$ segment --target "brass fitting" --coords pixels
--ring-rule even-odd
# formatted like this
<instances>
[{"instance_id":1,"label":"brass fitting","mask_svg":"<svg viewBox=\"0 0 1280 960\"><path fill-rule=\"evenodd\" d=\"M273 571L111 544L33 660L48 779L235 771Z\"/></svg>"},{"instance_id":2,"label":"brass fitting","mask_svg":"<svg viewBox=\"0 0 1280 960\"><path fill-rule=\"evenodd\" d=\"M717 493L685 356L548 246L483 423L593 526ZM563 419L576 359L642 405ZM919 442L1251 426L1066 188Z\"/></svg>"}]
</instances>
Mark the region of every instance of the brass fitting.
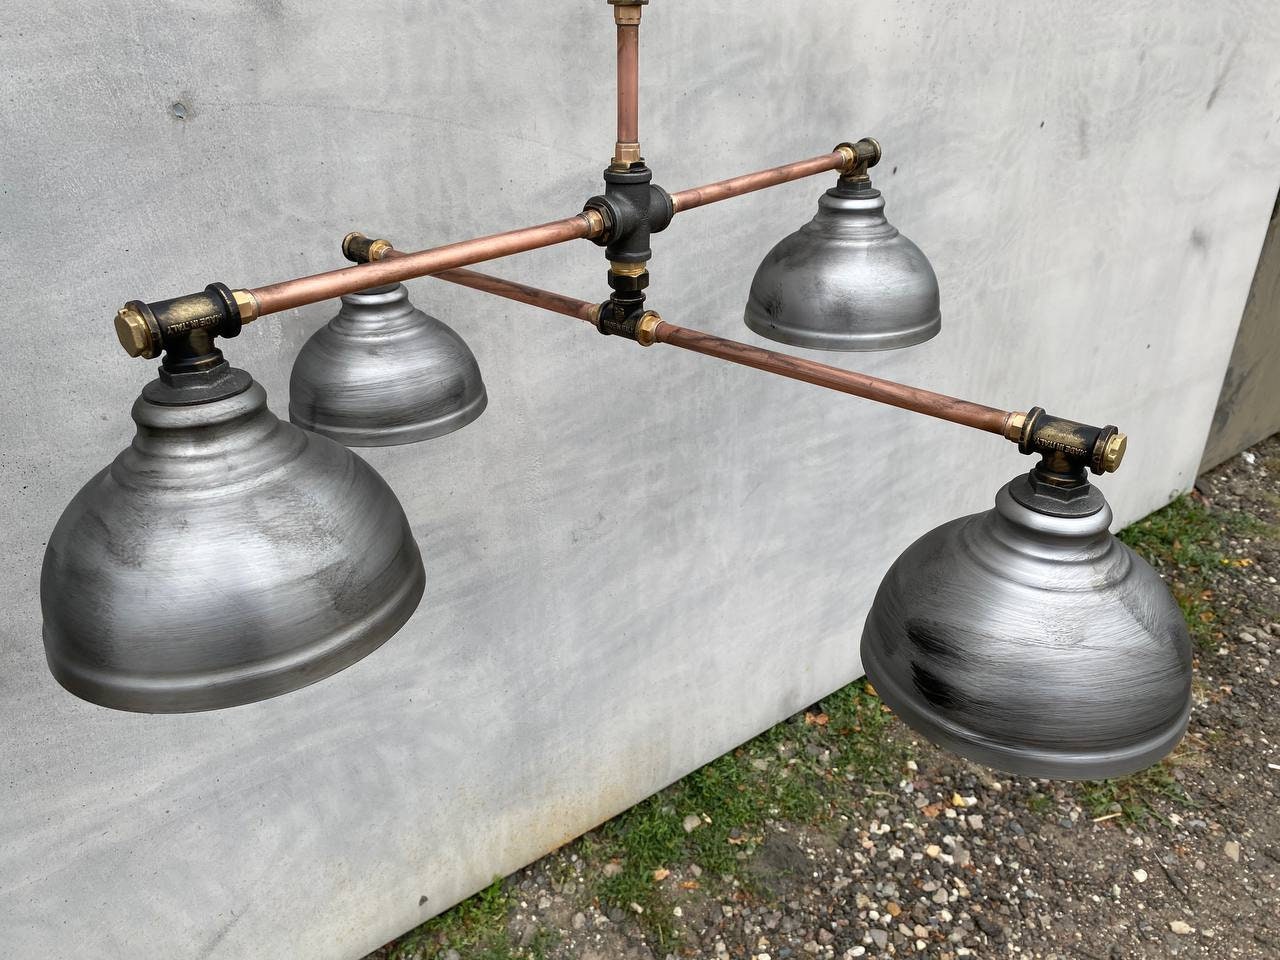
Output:
<instances>
[{"instance_id":1,"label":"brass fitting","mask_svg":"<svg viewBox=\"0 0 1280 960\"><path fill-rule=\"evenodd\" d=\"M1127 436L1112 425L1097 427L1049 414L1037 405L1024 414L1010 414L1006 419L1003 432L1007 438L1018 443L1020 452L1027 454L1037 453L1049 460L1057 472L1068 472L1068 468L1087 469L1096 475L1115 472L1121 464L1127 445Z\"/></svg>"},{"instance_id":2,"label":"brass fitting","mask_svg":"<svg viewBox=\"0 0 1280 960\"><path fill-rule=\"evenodd\" d=\"M842 178L859 179L866 179L868 167L876 165L881 158L881 149L877 140L865 136L856 143L845 142L837 145L834 152L839 152L844 158L844 162L839 169Z\"/></svg>"},{"instance_id":3,"label":"brass fitting","mask_svg":"<svg viewBox=\"0 0 1280 960\"><path fill-rule=\"evenodd\" d=\"M191 337L199 332L202 343L211 344L213 337L236 337L245 323L257 318L259 304L248 290L233 291L223 283L211 283L202 291L166 300L149 303L138 300L129 301L115 314L114 325L120 344L129 356L151 359L181 344L190 345Z\"/></svg>"},{"instance_id":4,"label":"brass fitting","mask_svg":"<svg viewBox=\"0 0 1280 960\"><path fill-rule=\"evenodd\" d=\"M259 305L256 299L250 291L244 289L232 290L232 296L238 309L242 324L249 324L259 317Z\"/></svg>"},{"instance_id":5,"label":"brass fitting","mask_svg":"<svg viewBox=\"0 0 1280 960\"><path fill-rule=\"evenodd\" d=\"M341 247L344 257L356 263L376 262L384 258L394 247L390 241L383 239L375 239L371 240L361 232L354 231L344 236Z\"/></svg>"},{"instance_id":6,"label":"brass fitting","mask_svg":"<svg viewBox=\"0 0 1280 960\"><path fill-rule=\"evenodd\" d=\"M647 264L643 262L637 263L632 263L613 261L609 261L609 268L610 272L617 276L634 277L640 276L647 272Z\"/></svg>"},{"instance_id":7,"label":"brass fitting","mask_svg":"<svg viewBox=\"0 0 1280 960\"><path fill-rule=\"evenodd\" d=\"M857 161L857 155L855 150L851 144L847 143L842 143L837 145L834 152L840 153L844 159L842 165L838 168L840 173L843 175L851 172Z\"/></svg>"},{"instance_id":8,"label":"brass fitting","mask_svg":"<svg viewBox=\"0 0 1280 960\"><path fill-rule=\"evenodd\" d=\"M614 154L611 164L614 168L625 170L630 168L631 164L640 162L642 159L640 144L636 142L616 142Z\"/></svg>"},{"instance_id":9,"label":"brass fitting","mask_svg":"<svg viewBox=\"0 0 1280 960\"><path fill-rule=\"evenodd\" d=\"M588 221L589 231L586 238L593 239L603 236L606 229L604 217L600 211L592 208L586 208L581 215Z\"/></svg>"},{"instance_id":10,"label":"brass fitting","mask_svg":"<svg viewBox=\"0 0 1280 960\"><path fill-rule=\"evenodd\" d=\"M160 354L161 333L135 305L131 302L119 309L114 320L114 326L120 343L130 357L142 357L150 360Z\"/></svg>"},{"instance_id":11,"label":"brass fitting","mask_svg":"<svg viewBox=\"0 0 1280 960\"><path fill-rule=\"evenodd\" d=\"M1107 439L1104 446L1102 462L1105 472L1115 472L1120 466L1127 448L1127 435L1123 433L1116 433Z\"/></svg>"},{"instance_id":12,"label":"brass fitting","mask_svg":"<svg viewBox=\"0 0 1280 960\"><path fill-rule=\"evenodd\" d=\"M642 7L647 4L649 0L608 0L609 4L613 6L615 23L619 25L638 25L641 20Z\"/></svg>"},{"instance_id":13,"label":"brass fitting","mask_svg":"<svg viewBox=\"0 0 1280 960\"><path fill-rule=\"evenodd\" d=\"M1021 440L1023 428L1026 420L1026 413L1010 413L1006 419L1004 429L1004 435L1009 441L1018 442Z\"/></svg>"},{"instance_id":14,"label":"brass fitting","mask_svg":"<svg viewBox=\"0 0 1280 960\"><path fill-rule=\"evenodd\" d=\"M657 328L664 322L659 314L653 311L645 311L640 318L636 327L636 342L645 347L653 345L656 341Z\"/></svg>"}]
</instances>

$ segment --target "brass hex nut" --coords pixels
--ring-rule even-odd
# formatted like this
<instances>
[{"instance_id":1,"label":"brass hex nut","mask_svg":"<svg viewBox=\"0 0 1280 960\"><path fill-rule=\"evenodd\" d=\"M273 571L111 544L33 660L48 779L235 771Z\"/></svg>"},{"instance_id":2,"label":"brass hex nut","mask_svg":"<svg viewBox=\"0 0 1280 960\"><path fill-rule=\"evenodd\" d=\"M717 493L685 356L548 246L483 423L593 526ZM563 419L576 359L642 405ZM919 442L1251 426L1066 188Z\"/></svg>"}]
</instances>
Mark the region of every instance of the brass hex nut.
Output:
<instances>
[{"instance_id":1,"label":"brass hex nut","mask_svg":"<svg viewBox=\"0 0 1280 960\"><path fill-rule=\"evenodd\" d=\"M1014 442L1020 442L1027 417L1026 413L1016 412L1012 412L1006 417L1004 434L1007 439Z\"/></svg>"},{"instance_id":2,"label":"brass hex nut","mask_svg":"<svg viewBox=\"0 0 1280 960\"><path fill-rule=\"evenodd\" d=\"M119 309L114 320L115 329L120 343L130 357L153 358L159 354L160 348L159 332L135 304L132 301Z\"/></svg>"},{"instance_id":3,"label":"brass hex nut","mask_svg":"<svg viewBox=\"0 0 1280 960\"><path fill-rule=\"evenodd\" d=\"M617 141L615 145L615 150L611 165L624 170L629 169L631 164L639 162L643 159L640 144L636 142L625 142Z\"/></svg>"},{"instance_id":4,"label":"brass hex nut","mask_svg":"<svg viewBox=\"0 0 1280 960\"><path fill-rule=\"evenodd\" d=\"M1127 448L1127 435L1123 433L1116 433L1107 440L1104 447L1102 460L1104 472L1114 472L1119 468Z\"/></svg>"},{"instance_id":5,"label":"brass hex nut","mask_svg":"<svg viewBox=\"0 0 1280 960\"><path fill-rule=\"evenodd\" d=\"M615 23L621 25L636 25L641 22L641 7L648 4L649 0L608 0L609 4L614 7L614 15Z\"/></svg>"},{"instance_id":6,"label":"brass hex nut","mask_svg":"<svg viewBox=\"0 0 1280 960\"><path fill-rule=\"evenodd\" d=\"M644 311L636 326L636 342L643 346L652 346L656 341L656 330L664 322L658 313L653 311Z\"/></svg>"},{"instance_id":7,"label":"brass hex nut","mask_svg":"<svg viewBox=\"0 0 1280 960\"><path fill-rule=\"evenodd\" d=\"M257 319L259 314L259 305L252 293L247 290L240 289L231 291L242 323L247 325Z\"/></svg>"}]
</instances>

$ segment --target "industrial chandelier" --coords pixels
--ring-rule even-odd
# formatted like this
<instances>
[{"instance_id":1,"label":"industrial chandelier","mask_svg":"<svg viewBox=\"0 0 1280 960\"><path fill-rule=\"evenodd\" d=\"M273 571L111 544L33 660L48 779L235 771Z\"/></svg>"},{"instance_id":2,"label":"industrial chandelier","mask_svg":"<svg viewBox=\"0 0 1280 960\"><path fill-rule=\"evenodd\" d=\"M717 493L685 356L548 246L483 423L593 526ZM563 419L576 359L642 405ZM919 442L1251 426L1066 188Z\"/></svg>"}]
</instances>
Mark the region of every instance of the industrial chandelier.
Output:
<instances>
[{"instance_id":1,"label":"industrial chandelier","mask_svg":"<svg viewBox=\"0 0 1280 960\"><path fill-rule=\"evenodd\" d=\"M1110 776L1144 767L1171 751L1185 730L1190 709L1191 643L1178 607L1153 569L1109 533L1112 511L1087 476L1118 469L1127 440L1114 426L1092 427L1032 408L1025 413L1001 410L680 327L646 306L651 236L699 206L818 174L838 174L811 221L773 247L754 276L744 316L750 330L776 342L832 350L881 350L921 343L940 332L938 280L922 251L890 225L869 174L882 155L875 139L846 142L816 157L670 194L653 182L638 137L638 29L646 0L611 0L617 34L617 140L602 194L588 199L581 213L543 224L411 253L354 232L341 245L352 266L247 290L212 283L200 292L158 302L129 301L114 320L126 353L163 362L132 408L137 431L130 447L87 483L65 510L49 540L41 580L44 643L51 672L66 689L88 701L125 711L176 712L223 708L283 694L335 673L379 647L409 619L424 593L424 566L401 505L383 479L347 446L405 444L441 436L478 418L487 396L476 361L460 335L412 305L401 282L428 275L584 321L604 334L649 346L664 344L997 434L1040 461L998 491L993 509L945 524L921 537L891 566L875 597L862 638L862 662L885 702L923 735L967 757L1016 773L1071 778ZM225 360L216 343L262 317L337 297L343 307L302 348L292 372L288 424L268 412L264 388ZM580 300L464 269L472 264L583 238L605 247L610 293L604 303Z\"/></svg>"}]
</instances>

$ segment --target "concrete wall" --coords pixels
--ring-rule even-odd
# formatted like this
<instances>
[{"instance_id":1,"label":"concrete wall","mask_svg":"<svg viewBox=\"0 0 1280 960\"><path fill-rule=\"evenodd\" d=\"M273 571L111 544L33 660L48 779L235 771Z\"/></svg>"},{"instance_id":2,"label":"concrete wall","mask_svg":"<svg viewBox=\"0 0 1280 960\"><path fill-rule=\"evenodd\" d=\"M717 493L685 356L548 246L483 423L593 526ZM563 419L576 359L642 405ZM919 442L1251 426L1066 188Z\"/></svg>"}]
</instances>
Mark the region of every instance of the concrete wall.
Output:
<instances>
[{"instance_id":1,"label":"concrete wall","mask_svg":"<svg viewBox=\"0 0 1280 960\"><path fill-rule=\"evenodd\" d=\"M1200 470L1207 470L1257 442L1280 430L1280 199L1277 199L1222 386L1202 460Z\"/></svg>"},{"instance_id":2,"label":"concrete wall","mask_svg":"<svg viewBox=\"0 0 1280 960\"><path fill-rule=\"evenodd\" d=\"M375 4L51 0L0 11L0 253L6 274L0 306L3 526L0 578L0 943L6 956L353 958L584 830L859 674L857 640L872 591L898 550L937 522L988 506L998 485L1028 465L1002 440L679 352L602 339L576 323L425 280L410 285L417 300L465 333L484 368L492 405L474 426L442 440L367 455L400 494L423 547L430 578L421 610L395 640L347 672L283 699L206 715L151 717L111 712L72 699L45 672L37 586L44 542L66 501L131 435L128 407L153 367L120 354L109 321L122 300L183 294L216 279L247 286L335 266L339 238L353 227L423 246L572 213L593 192L612 141L612 25L603 0L526 4L393 0ZM846 138L875 134L887 153L877 173L892 219L931 255L944 289L944 333L920 348L835 362L1001 406L1032 405L1127 429L1133 438L1125 470L1101 484L1126 523L1191 485L1280 176L1280 7L1267 0L1004 5L946 0L725 4L653 0L645 15L642 137L659 181L673 189L815 154ZM826 180L797 184L684 215L659 239L652 302L674 321L750 340L739 319L752 269L774 241L811 216ZM227 349L284 411L291 358L332 307L319 305L257 323ZM589 298L604 294L601 252L585 244L522 256L501 272Z\"/></svg>"}]
</instances>

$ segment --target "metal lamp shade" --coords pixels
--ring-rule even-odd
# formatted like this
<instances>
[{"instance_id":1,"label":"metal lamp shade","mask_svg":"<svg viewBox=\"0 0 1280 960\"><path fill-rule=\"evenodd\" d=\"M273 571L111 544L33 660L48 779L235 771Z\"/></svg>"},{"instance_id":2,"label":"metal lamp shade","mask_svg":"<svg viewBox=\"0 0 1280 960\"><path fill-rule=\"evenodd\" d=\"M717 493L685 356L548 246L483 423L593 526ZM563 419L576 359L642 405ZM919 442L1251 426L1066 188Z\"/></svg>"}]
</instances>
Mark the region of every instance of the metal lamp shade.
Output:
<instances>
[{"instance_id":1,"label":"metal lamp shade","mask_svg":"<svg viewBox=\"0 0 1280 960\"><path fill-rule=\"evenodd\" d=\"M828 191L819 201L819 211L812 221L777 244L763 260L754 277L745 313L745 324L759 335L785 344L834 351L885 350L909 346L933 338L940 330L939 287L933 269L920 249L885 220L883 199L878 189L838 187Z\"/></svg>"},{"instance_id":2,"label":"metal lamp shade","mask_svg":"<svg viewBox=\"0 0 1280 960\"><path fill-rule=\"evenodd\" d=\"M405 444L442 436L475 420L484 410L488 399L476 360L463 339L448 326L413 306L403 285L393 284L343 296L340 312L306 342L295 361L290 382L290 419L297 425L353 446Z\"/></svg>"},{"instance_id":3,"label":"metal lamp shade","mask_svg":"<svg viewBox=\"0 0 1280 960\"><path fill-rule=\"evenodd\" d=\"M138 431L131 445L81 489L61 516L47 546L41 580L45 648L52 673L65 688L85 700L117 709L161 713L209 710L264 699L313 683L348 666L381 645L410 618L423 592L425 571L409 526L396 496L372 468L341 445L282 422L267 409L265 391L242 371L228 370L239 391L208 402L166 405L160 381L150 384L132 408Z\"/></svg>"},{"instance_id":4,"label":"metal lamp shade","mask_svg":"<svg viewBox=\"0 0 1280 960\"><path fill-rule=\"evenodd\" d=\"M1024 505L1028 478L1020 478L1002 488L993 510L952 521L926 534L900 556L882 582L867 621L861 646L864 668L882 698L904 721L928 739L967 758L1013 773L1049 778L1088 779L1118 776L1149 766L1171 751L1186 729L1190 710L1191 644L1180 610L1154 569L1107 531L1113 514L1098 493L1099 511L1087 516L1050 516Z\"/></svg>"}]
</instances>

